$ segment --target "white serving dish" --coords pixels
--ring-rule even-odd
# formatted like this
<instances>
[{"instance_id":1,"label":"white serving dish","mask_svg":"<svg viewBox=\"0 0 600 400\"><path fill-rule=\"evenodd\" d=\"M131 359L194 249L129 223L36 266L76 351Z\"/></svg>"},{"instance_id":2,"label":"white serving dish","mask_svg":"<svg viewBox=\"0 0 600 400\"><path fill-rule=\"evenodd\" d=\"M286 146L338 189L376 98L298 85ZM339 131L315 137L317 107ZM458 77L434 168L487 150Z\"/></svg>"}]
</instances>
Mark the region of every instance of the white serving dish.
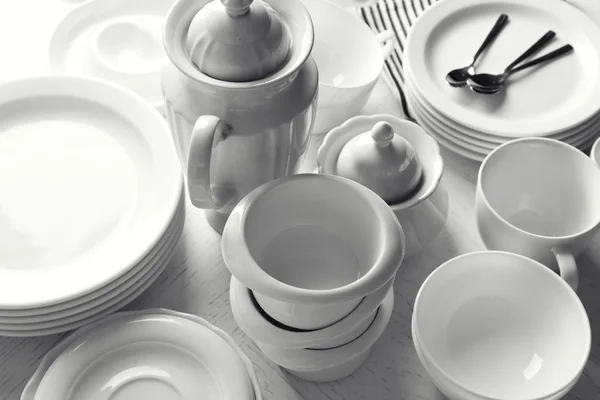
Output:
<instances>
[{"instance_id":1,"label":"white serving dish","mask_svg":"<svg viewBox=\"0 0 600 400\"><path fill-rule=\"evenodd\" d=\"M481 398L499 400L538 400L554 398L568 387L581 375L589 356L591 344L591 327L585 310L576 294L563 279L540 263L513 253L483 251L458 256L439 267L423 282L416 299L414 309L414 331L418 337L423 355L428 364L454 386Z\"/></svg>"},{"instance_id":2,"label":"white serving dish","mask_svg":"<svg viewBox=\"0 0 600 400\"><path fill-rule=\"evenodd\" d=\"M308 331L296 330L277 324L265 317L253 299L252 292L240 283L236 278L232 276L230 287L230 302L235 320L244 333L261 346L271 346L294 349L315 348L331 348L345 344L353 340L368 328L372 317L392 286L394 278L373 293L365 297L351 313L340 321L323 329Z\"/></svg>"},{"instance_id":3,"label":"white serving dish","mask_svg":"<svg viewBox=\"0 0 600 400\"><path fill-rule=\"evenodd\" d=\"M223 386L221 390L236 390L241 387L250 389L240 397L255 400L262 400L262 396L256 375L251 362L228 334L204 320L196 316L163 309L151 309L138 311L124 312L112 315L99 322L85 327L77 331L53 348L44 358L22 393L21 400L34 400L40 396L36 393L44 383L47 373L52 373L52 369L56 367L55 363L63 357L65 352L81 341L85 341L89 335L97 335L97 331L102 329L106 324L111 325L117 324L123 327L123 321L130 321L125 325L131 325L133 320L141 321L145 318L145 323L160 321L168 321L168 325L179 324L186 327L189 332L202 332L201 336L186 337L184 332L180 338L189 345L204 348L203 352L207 354L214 354L220 348L219 354L214 359L211 355L211 360L221 364L226 372L227 385ZM208 338L213 345L218 342L218 346L205 346L206 341L197 344L193 343L202 336ZM151 392L151 396L144 399L162 399L160 390ZM140 375L153 372L150 368L138 370ZM143 334L152 335L158 335L157 331L144 333L137 331L135 335ZM240 375L242 382L233 380L233 375ZM193 370L194 380L199 378L198 370ZM120 363L124 362L126 353L117 361ZM106 335L110 337L115 334L111 332ZM202 390L211 389L207 385ZM179 329L180 333L185 331ZM131 328L135 327L135 322Z\"/></svg>"},{"instance_id":4,"label":"white serving dish","mask_svg":"<svg viewBox=\"0 0 600 400\"><path fill-rule=\"evenodd\" d=\"M247 287L252 290L257 301L268 315L287 326L302 329L320 329L341 320L357 307L363 298L377 290L392 278L400 266L404 257L404 234L395 216L384 201L371 191L358 183L336 176L316 174L299 174L266 183L253 191L240 201L226 224L222 241L223 258L231 273Z\"/></svg>"},{"instance_id":5,"label":"white serving dish","mask_svg":"<svg viewBox=\"0 0 600 400\"><path fill-rule=\"evenodd\" d=\"M329 132L318 151L318 172L326 174L337 175L338 156L349 141L356 136L369 131L377 123L383 121L389 123L394 129L395 133L411 143L421 163L423 171L423 177L419 189L407 199L398 203L388 204L394 212L402 227L406 238L406 258L418 253L438 236L445 226L448 217L449 205L448 193L441 183L444 168L444 164L437 141L430 136L419 126L407 120L390 115L382 114L354 117Z\"/></svg>"},{"instance_id":6,"label":"white serving dish","mask_svg":"<svg viewBox=\"0 0 600 400\"><path fill-rule=\"evenodd\" d=\"M332 2L320 0L302 0L310 14L315 28L315 42L312 54L319 69L319 92L317 104L317 112L313 132L317 134L325 133L349 118L359 113L366 103L383 69L384 62L392 53L395 43L394 31L386 30L378 34L373 33L352 11ZM356 5L363 3L357 1Z\"/></svg>"},{"instance_id":7,"label":"white serving dish","mask_svg":"<svg viewBox=\"0 0 600 400\"><path fill-rule=\"evenodd\" d=\"M391 287L378 310L374 321L364 333L353 341L338 347L327 349L290 349L270 347L266 348L259 346L267 358L285 369L292 374L306 380L318 382L327 382L342 379L354 373L367 359L372 347L384 331L391 317L394 303L394 291Z\"/></svg>"},{"instance_id":8,"label":"white serving dish","mask_svg":"<svg viewBox=\"0 0 600 400\"><path fill-rule=\"evenodd\" d=\"M141 261L157 244L171 222L180 203L183 188L182 173L175 149L169 137L167 124L158 112L133 93L105 81L75 76L48 76L29 78L5 83L0 88L0 185L3 189L0 207L10 220L10 229L6 223L0 235L4 251L0 250L0 309L13 310L37 308L65 302L83 296L116 280Z\"/></svg>"}]
</instances>

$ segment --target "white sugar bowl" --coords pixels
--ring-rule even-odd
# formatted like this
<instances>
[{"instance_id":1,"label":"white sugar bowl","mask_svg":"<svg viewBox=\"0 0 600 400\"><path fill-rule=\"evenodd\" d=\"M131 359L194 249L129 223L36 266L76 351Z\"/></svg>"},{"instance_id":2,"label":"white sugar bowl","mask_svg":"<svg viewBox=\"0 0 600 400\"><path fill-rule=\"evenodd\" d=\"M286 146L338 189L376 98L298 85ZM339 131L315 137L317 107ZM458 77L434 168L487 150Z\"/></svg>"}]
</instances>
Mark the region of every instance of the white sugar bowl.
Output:
<instances>
[{"instance_id":1,"label":"white sugar bowl","mask_svg":"<svg viewBox=\"0 0 600 400\"><path fill-rule=\"evenodd\" d=\"M449 201L447 192L440 182L443 174L444 165L437 142L415 123L390 115L381 114L377 115L353 117L328 133L318 151L318 173L342 176L360 183L373 191L386 201L395 213L404 231L406 240L406 257L410 257L420 251L440 234L444 227L448 216Z\"/></svg>"}]
</instances>

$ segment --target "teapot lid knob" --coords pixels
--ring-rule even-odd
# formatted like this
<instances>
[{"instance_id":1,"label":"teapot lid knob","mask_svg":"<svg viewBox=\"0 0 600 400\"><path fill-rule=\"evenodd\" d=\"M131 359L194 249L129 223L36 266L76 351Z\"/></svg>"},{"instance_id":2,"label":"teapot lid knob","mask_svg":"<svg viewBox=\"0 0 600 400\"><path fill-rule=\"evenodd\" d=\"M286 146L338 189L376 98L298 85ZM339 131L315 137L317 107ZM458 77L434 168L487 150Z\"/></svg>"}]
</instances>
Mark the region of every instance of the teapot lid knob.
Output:
<instances>
[{"instance_id":1,"label":"teapot lid knob","mask_svg":"<svg viewBox=\"0 0 600 400\"><path fill-rule=\"evenodd\" d=\"M386 147L391 145L393 139L395 134L393 129L391 125L386 122L383 121L376 123L373 127L371 131L371 136L375 142L379 147Z\"/></svg>"},{"instance_id":2,"label":"teapot lid knob","mask_svg":"<svg viewBox=\"0 0 600 400\"><path fill-rule=\"evenodd\" d=\"M228 14L233 17L240 16L246 14L250 9L251 3L252 5L253 0L221 0L221 2L225 7Z\"/></svg>"}]
</instances>

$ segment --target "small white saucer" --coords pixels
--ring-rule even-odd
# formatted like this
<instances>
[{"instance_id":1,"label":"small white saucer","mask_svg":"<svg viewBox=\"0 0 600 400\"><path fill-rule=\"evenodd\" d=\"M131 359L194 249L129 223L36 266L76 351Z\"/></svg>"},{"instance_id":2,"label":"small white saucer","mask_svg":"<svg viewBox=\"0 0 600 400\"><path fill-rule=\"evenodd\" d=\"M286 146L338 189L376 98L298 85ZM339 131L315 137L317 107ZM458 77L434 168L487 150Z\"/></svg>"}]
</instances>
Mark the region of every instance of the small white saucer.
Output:
<instances>
[{"instance_id":1,"label":"small white saucer","mask_svg":"<svg viewBox=\"0 0 600 400\"><path fill-rule=\"evenodd\" d=\"M151 309L138 311L118 313L79 330L59 344L46 355L35 373L24 389L21 400L95 398L100 399L131 398L158 399L163 400L195 397L201 392L204 398L218 399L263 400L252 364L230 336L201 318L195 316L162 309Z\"/></svg>"},{"instance_id":2,"label":"small white saucer","mask_svg":"<svg viewBox=\"0 0 600 400\"><path fill-rule=\"evenodd\" d=\"M161 69L168 61L162 42L163 20L175 0L148 0L142 1L102 0L80 2L78 6L71 8L58 25L51 39L49 57L49 63L53 72L85 75L92 76L114 82L135 92L153 105L164 115L164 104L160 81Z\"/></svg>"}]
</instances>

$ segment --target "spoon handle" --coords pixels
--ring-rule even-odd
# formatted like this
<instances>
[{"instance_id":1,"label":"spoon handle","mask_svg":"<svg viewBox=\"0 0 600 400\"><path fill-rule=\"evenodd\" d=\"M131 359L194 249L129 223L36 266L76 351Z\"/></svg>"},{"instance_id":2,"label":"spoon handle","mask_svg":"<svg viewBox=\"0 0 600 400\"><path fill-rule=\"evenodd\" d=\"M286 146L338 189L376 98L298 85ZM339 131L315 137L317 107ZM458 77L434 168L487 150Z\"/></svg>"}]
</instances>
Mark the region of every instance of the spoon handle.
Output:
<instances>
[{"instance_id":1,"label":"spoon handle","mask_svg":"<svg viewBox=\"0 0 600 400\"><path fill-rule=\"evenodd\" d=\"M498 35L502 30L508 21L508 16L505 14L501 14L488 34L484 41L479 48L475 54L473 60L473 64L488 46L495 40Z\"/></svg>"},{"instance_id":2,"label":"spoon handle","mask_svg":"<svg viewBox=\"0 0 600 400\"><path fill-rule=\"evenodd\" d=\"M574 48L568 44L547 54L531 61L521 65L507 72L511 74L533 66L549 61L571 52Z\"/></svg>"},{"instance_id":3,"label":"spoon handle","mask_svg":"<svg viewBox=\"0 0 600 400\"><path fill-rule=\"evenodd\" d=\"M520 56L515 60L507 67L506 66L505 72L509 71L526 59L538 52L550 42L556 35L554 31L550 30L545 34L528 49Z\"/></svg>"}]
</instances>

